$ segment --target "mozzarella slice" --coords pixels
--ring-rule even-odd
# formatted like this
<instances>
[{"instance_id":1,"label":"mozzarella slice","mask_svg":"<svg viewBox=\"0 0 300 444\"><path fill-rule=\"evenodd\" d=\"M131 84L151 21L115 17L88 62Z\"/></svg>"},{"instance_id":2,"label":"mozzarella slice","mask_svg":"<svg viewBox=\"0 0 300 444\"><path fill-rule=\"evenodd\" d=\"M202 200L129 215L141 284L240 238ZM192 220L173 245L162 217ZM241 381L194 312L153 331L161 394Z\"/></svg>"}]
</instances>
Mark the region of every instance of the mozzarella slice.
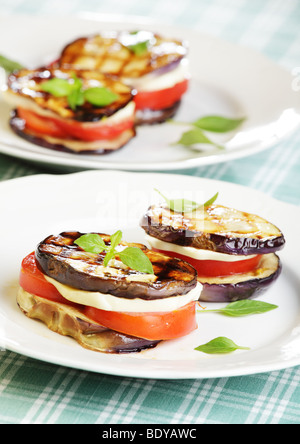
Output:
<instances>
[{"instance_id":1,"label":"mozzarella slice","mask_svg":"<svg viewBox=\"0 0 300 444\"><path fill-rule=\"evenodd\" d=\"M256 255L246 255L248 256L240 255L233 255L207 250L202 249L198 249L191 247L185 247L167 242L162 241L156 238L146 235L145 238L146 242L150 247L168 252L168 251L180 254L194 259L201 260L208 260L226 262L234 262L239 261L253 259Z\"/></svg>"},{"instance_id":2,"label":"mozzarella slice","mask_svg":"<svg viewBox=\"0 0 300 444\"><path fill-rule=\"evenodd\" d=\"M74 288L60 283L52 278L44 275L47 281L56 287L60 294L66 299L72 302L89 306L99 309L108 311L141 313L145 312L149 313L173 311L182 307L193 301L197 301L199 299L202 289L202 285L198 282L196 287L186 294L178 296L158 299L154 300L146 300L137 298L133 299L120 298L112 295L99 292L92 292L80 290Z\"/></svg>"}]
</instances>

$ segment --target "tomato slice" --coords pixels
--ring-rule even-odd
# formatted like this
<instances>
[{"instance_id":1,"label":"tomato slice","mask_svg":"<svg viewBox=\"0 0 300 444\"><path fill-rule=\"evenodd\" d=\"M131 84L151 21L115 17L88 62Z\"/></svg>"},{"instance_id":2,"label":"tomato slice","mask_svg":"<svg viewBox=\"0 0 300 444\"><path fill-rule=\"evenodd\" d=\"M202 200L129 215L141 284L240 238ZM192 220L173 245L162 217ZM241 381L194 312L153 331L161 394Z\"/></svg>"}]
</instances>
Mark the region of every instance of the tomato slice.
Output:
<instances>
[{"instance_id":1,"label":"tomato slice","mask_svg":"<svg viewBox=\"0 0 300 444\"><path fill-rule=\"evenodd\" d=\"M196 302L192 302L174 311L168 312L151 313L115 312L102 310L87 306L84 311L86 315L100 324L122 333L151 340L166 340L178 338L188 334L197 328L196 317Z\"/></svg>"},{"instance_id":2,"label":"tomato slice","mask_svg":"<svg viewBox=\"0 0 300 444\"><path fill-rule=\"evenodd\" d=\"M180 259L184 260L192 265L196 269L198 276L205 277L214 277L229 276L229 275L246 273L251 271L257 267L260 261L261 256L257 255L250 259L231 262L220 261L210 260L200 260L196 259L180 254L174 252L161 250L153 248L153 250L167 255L172 257L176 257Z\"/></svg>"},{"instance_id":3,"label":"tomato slice","mask_svg":"<svg viewBox=\"0 0 300 444\"><path fill-rule=\"evenodd\" d=\"M66 133L51 119L43 117L29 110L19 107L18 110L18 116L25 121L26 128L31 130L38 134L44 135L48 135L53 137L62 138L66 138Z\"/></svg>"},{"instance_id":4,"label":"tomato slice","mask_svg":"<svg viewBox=\"0 0 300 444\"><path fill-rule=\"evenodd\" d=\"M70 136L81 140L88 141L105 140L109 140L113 139L117 137L123 132L134 127L134 120L132 116L117 123L111 124L106 124L106 125L94 123L88 126L84 126L84 125L77 121L57 120L56 123L58 126Z\"/></svg>"},{"instance_id":5,"label":"tomato slice","mask_svg":"<svg viewBox=\"0 0 300 444\"><path fill-rule=\"evenodd\" d=\"M41 116L29 110L19 107L18 110L18 114L20 118L24 119L27 128L37 133L59 138L76 138L85 141L108 140L116 138L124 131L133 128L134 124L134 119L133 117L125 119L117 123L111 124L93 123L87 126L78 121L58 119Z\"/></svg>"},{"instance_id":6,"label":"tomato slice","mask_svg":"<svg viewBox=\"0 0 300 444\"><path fill-rule=\"evenodd\" d=\"M29 293L36 295L55 302L67 304L68 305L76 306L79 304L74 304L63 298L56 288L46 280L43 274L37 267L34 251L24 258L21 265L21 269L19 277L19 283L22 288Z\"/></svg>"},{"instance_id":7,"label":"tomato slice","mask_svg":"<svg viewBox=\"0 0 300 444\"><path fill-rule=\"evenodd\" d=\"M141 91L137 93L134 99L136 105L136 109L139 110L146 109L159 110L171 107L173 105L180 100L181 96L187 91L189 81L186 79L172 87L161 90L155 91Z\"/></svg>"}]
</instances>

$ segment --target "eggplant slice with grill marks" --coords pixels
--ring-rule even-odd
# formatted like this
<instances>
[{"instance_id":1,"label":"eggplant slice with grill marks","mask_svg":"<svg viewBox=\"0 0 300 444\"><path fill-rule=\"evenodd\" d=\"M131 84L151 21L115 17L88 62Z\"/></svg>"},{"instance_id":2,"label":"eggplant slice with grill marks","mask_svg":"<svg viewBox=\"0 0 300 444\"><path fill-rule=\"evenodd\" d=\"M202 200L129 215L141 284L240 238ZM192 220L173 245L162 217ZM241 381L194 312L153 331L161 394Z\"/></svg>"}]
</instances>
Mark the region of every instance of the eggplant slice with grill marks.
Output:
<instances>
[{"instance_id":1,"label":"eggplant slice with grill marks","mask_svg":"<svg viewBox=\"0 0 300 444\"><path fill-rule=\"evenodd\" d=\"M76 153L96 153L100 154L114 151L122 147L136 135L134 125L135 105L133 101L134 93L133 89L119 81L97 71L77 70L77 71L60 68L42 68L35 70L22 69L9 75L7 86L4 96L9 104L15 109L10 120L11 128L20 136L31 142L48 148ZM81 81L83 90L95 87L103 87L116 95L116 100L105 106L96 106L87 101L73 109L70 107L67 97L57 97L43 90L42 84L52 79L61 79L72 82L75 75ZM88 135L103 125L103 129L111 127L113 131L119 125L123 127L106 138L104 131L98 138ZM38 129L33 129L31 121L26 124L26 119L20 113L20 109L28 111L38 118L40 122L35 121L34 126ZM61 130L53 133L52 125ZM51 130L47 133L47 124Z\"/></svg>"},{"instance_id":2,"label":"eggplant slice with grill marks","mask_svg":"<svg viewBox=\"0 0 300 444\"><path fill-rule=\"evenodd\" d=\"M146 300L152 300L171 297L186 294L197 286L197 274L194 268L184 261L151 251L141 244L121 242L119 248L124 248L128 246L141 248L151 261L155 275L146 275L131 269L117 260L109 263L108 267L104 267L103 262L105 253L96 254L85 252L73 242L83 234L78 232L64 232L57 236L50 236L40 243L36 250L36 259L39 267L43 273L61 283L80 290L110 294L117 297L131 299L138 298ZM99 233L106 245L110 246L110 235Z\"/></svg>"},{"instance_id":3,"label":"eggplant slice with grill marks","mask_svg":"<svg viewBox=\"0 0 300 444\"><path fill-rule=\"evenodd\" d=\"M212 205L194 213L178 213L171 210L164 206L150 206L141 221L141 225L147 234L163 241L172 243L183 246L209 250L227 254L249 255L256 254L264 254L274 252L283 248L285 241L284 237L280 230L274 225L259 216L219 205Z\"/></svg>"},{"instance_id":4,"label":"eggplant slice with grill marks","mask_svg":"<svg viewBox=\"0 0 300 444\"><path fill-rule=\"evenodd\" d=\"M199 300L210 302L230 302L257 296L266 290L277 279L281 272L282 266L280 259L275 253L284 247L285 239L281 231L273 224L259 216L219 205L212 205L192 213L180 213L172 211L164 205L151 206L143 216L140 224L150 238L155 238L161 241L182 246L184 252L184 247L191 247L197 250L205 250L244 258L249 255L260 255L260 260L257 266L251 272L219 277L207 277L201 276L198 269L198 280L203 286Z\"/></svg>"}]
</instances>

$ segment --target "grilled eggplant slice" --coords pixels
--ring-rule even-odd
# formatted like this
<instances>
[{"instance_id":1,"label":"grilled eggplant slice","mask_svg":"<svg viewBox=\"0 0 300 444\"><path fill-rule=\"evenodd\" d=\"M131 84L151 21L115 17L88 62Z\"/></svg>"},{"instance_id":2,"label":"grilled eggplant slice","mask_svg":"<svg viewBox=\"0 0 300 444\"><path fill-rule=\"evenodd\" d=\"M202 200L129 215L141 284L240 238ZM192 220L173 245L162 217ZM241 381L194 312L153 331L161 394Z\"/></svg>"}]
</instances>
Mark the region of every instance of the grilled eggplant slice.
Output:
<instances>
[{"instance_id":1,"label":"grilled eggplant slice","mask_svg":"<svg viewBox=\"0 0 300 444\"><path fill-rule=\"evenodd\" d=\"M81 346L94 351L109 353L123 353L138 352L142 350L155 347L160 341L152 341L123 334L106 328L96 323L83 314L80 310L70 306L48 300L31 294L20 288L17 297L17 303L24 314L29 318L39 320L46 324L49 329L62 335L73 337Z\"/></svg>"},{"instance_id":2,"label":"grilled eggplant slice","mask_svg":"<svg viewBox=\"0 0 300 444\"><path fill-rule=\"evenodd\" d=\"M127 267L117 260L107 267L102 266L105 253L95 254L86 252L74 243L83 233L75 232L64 232L56 236L52 235L48 237L38 245L35 253L38 266L43 273L61 283L75 288L79 290L92 291L97 291L123 298L131 299L138 298L146 300L153 300L186 294L197 286L197 274L194 268L184 261L166 256L148 249L141 244L121 242L120 247L134 246L142 249L152 263L154 275L144 275ZM110 245L110 235L99 233L106 245Z\"/></svg>"},{"instance_id":3,"label":"grilled eggplant slice","mask_svg":"<svg viewBox=\"0 0 300 444\"><path fill-rule=\"evenodd\" d=\"M204 249L229 254L246 255L271 253L282 249L285 243L284 237L280 230L274 225L266 220L256 215L218 205L211 205L196 213L187 213L183 214L175 212L162 205L151 206L141 219L141 226L147 234L163 241L172 243L183 246L187 246L199 249Z\"/></svg>"},{"instance_id":4,"label":"grilled eggplant slice","mask_svg":"<svg viewBox=\"0 0 300 444\"><path fill-rule=\"evenodd\" d=\"M133 138L136 134L134 126L135 115L134 92L131 87L125 85L117 79L113 79L97 71L76 71L77 78L81 80L83 89L95 87L104 87L116 95L117 99L113 102L105 106L96 106L86 101L81 105L74 108L70 106L67 97L57 97L43 90L43 83L54 78L71 81L74 77L74 70L47 68L41 68L37 70L22 69L9 75L5 98L13 108L18 108L18 111L13 112L10 122L11 127L15 133L29 141L47 148L64 151L79 153L96 153L100 154L110 152L121 148ZM19 115L20 111L25 112L25 117Z\"/></svg>"},{"instance_id":5,"label":"grilled eggplant slice","mask_svg":"<svg viewBox=\"0 0 300 444\"><path fill-rule=\"evenodd\" d=\"M97 70L103 73L115 76L124 81L131 81L153 73L160 74L173 69L187 55L188 49L186 43L182 41L163 37L155 33L148 31L139 31L135 32L121 31L116 31L80 38L68 44L63 50L58 62L59 66L71 69L88 69ZM145 51L133 51L132 48L146 44Z\"/></svg>"},{"instance_id":6,"label":"grilled eggplant slice","mask_svg":"<svg viewBox=\"0 0 300 444\"><path fill-rule=\"evenodd\" d=\"M98 86L104 87L117 94L118 99L109 105L101 107L97 107L86 101L81 106L77 106L74 111L69 105L66 97L56 97L42 90L42 84L54 78L68 80L72 80L74 74L74 70L46 68L42 68L35 70L22 69L9 75L7 84L8 90L6 94L13 101L15 98L15 104L24 108L33 108L44 115L50 117L57 117L84 122L97 122L104 118L108 118L127 105L133 98L133 90L118 80L109 77L97 71L76 70L76 75L83 83L83 89Z\"/></svg>"},{"instance_id":7,"label":"grilled eggplant slice","mask_svg":"<svg viewBox=\"0 0 300 444\"><path fill-rule=\"evenodd\" d=\"M281 262L278 256L271 252L270 254L262 255L258 268L249 273L217 278L208 278L198 277L199 282L203 285L202 291L199 300L209 302L233 302L239 300L257 297L266 291L275 281L280 275L282 268Z\"/></svg>"}]
</instances>

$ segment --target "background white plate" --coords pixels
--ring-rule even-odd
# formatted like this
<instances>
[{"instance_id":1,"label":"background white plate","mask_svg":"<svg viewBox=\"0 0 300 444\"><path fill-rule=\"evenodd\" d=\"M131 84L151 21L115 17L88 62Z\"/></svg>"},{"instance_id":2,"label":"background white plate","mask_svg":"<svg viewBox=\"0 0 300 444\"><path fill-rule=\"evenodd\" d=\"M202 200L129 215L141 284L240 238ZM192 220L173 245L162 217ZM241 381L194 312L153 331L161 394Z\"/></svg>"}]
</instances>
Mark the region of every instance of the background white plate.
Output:
<instances>
[{"instance_id":1,"label":"background white plate","mask_svg":"<svg viewBox=\"0 0 300 444\"><path fill-rule=\"evenodd\" d=\"M135 29L143 27L172 37L183 38L189 42L192 80L190 90L185 96L176 119L189 122L201 116L211 114L224 115L228 117L247 117L246 121L238 131L217 137L212 135L212 139L226 145L226 151L221 151L210 147L202 152L185 147L170 145L177 141L186 128L168 123L154 126L138 128L137 137L119 151L105 156L68 154L53 151L30 144L13 134L8 125L9 108L0 100L0 152L30 161L74 169L110 169L155 171L182 169L221 162L254 154L272 146L296 129L300 124L300 96L291 88L292 78L291 74L256 52L191 30L151 22L141 17L124 18L117 16L94 16L88 15L84 17L59 18L31 17L24 16L0 17L0 53L19 61L25 65L34 68L55 59L63 47L74 38L95 33L105 29Z\"/></svg>"},{"instance_id":2,"label":"background white plate","mask_svg":"<svg viewBox=\"0 0 300 444\"><path fill-rule=\"evenodd\" d=\"M185 176L154 173L138 173L91 171L58 176L42 175L9 180L0 184L1 232L0 301L0 344L4 348L41 360L70 367L114 375L164 379L181 378L208 378L241 375L282 369L300 364L300 306L299 253L300 243L298 234L299 208L272 199L257 191L229 183ZM286 236L286 247L279 253L283 263L283 271L276 283L259 299L278 305L277 309L266 314L239 318L231 318L212 313L198 315L198 329L191 334L178 340L162 343L154 349L131 355L108 355L83 349L73 339L61 336L48 330L42 323L28 319L20 311L15 303L20 264L23 257L34 249L38 242L50 234L56 234L64 230L100 231L110 233L122 228L126 240L144 242L144 232L139 226L139 220L148 205L159 200L159 196L153 190L154 186L174 197L206 198L220 191L219 203L261 215L279 226ZM227 336L240 345L250 347L249 351L240 350L228 355L207 355L194 351L195 347L218 336ZM204 304L208 307L222 306L222 304Z\"/></svg>"}]
</instances>

